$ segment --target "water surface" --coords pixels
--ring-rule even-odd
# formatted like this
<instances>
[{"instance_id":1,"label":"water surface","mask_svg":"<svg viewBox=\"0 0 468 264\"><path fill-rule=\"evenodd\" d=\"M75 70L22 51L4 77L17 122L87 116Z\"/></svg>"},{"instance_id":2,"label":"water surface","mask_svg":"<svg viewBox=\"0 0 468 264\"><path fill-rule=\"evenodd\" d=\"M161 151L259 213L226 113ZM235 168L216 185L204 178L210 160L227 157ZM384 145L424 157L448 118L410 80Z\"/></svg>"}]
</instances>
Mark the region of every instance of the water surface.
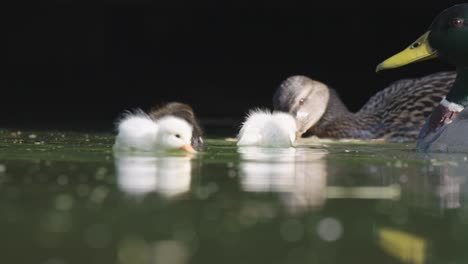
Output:
<instances>
[{"instance_id":1,"label":"water surface","mask_svg":"<svg viewBox=\"0 0 468 264\"><path fill-rule=\"evenodd\" d=\"M111 147L114 139L112 134L89 133L21 131L3 130L0 135L0 263L38 263L42 264L95 263L157 263L172 264L195 263L321 263L468 263L468 190L466 180L468 172L468 154L441 154L428 156L415 153L413 144L350 143L301 141L297 148L285 149L237 148L234 143L223 138L207 138L205 151L193 156L177 153L152 155L113 153Z\"/></svg>"}]
</instances>

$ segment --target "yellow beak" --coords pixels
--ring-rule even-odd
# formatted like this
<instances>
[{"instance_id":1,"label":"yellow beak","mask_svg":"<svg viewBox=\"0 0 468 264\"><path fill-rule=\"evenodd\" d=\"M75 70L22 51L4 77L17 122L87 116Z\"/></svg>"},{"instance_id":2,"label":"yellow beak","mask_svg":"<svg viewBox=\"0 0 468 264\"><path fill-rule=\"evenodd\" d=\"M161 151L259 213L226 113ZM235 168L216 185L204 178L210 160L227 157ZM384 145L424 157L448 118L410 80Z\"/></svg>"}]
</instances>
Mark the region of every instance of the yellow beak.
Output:
<instances>
[{"instance_id":1,"label":"yellow beak","mask_svg":"<svg viewBox=\"0 0 468 264\"><path fill-rule=\"evenodd\" d=\"M435 58L438 56L437 51L432 48L428 41L428 37L431 31L428 31L414 42L408 47L404 50L397 54L387 59L378 65L376 69L376 72L387 69L397 68L411 63L425 60Z\"/></svg>"},{"instance_id":2,"label":"yellow beak","mask_svg":"<svg viewBox=\"0 0 468 264\"><path fill-rule=\"evenodd\" d=\"M194 149L193 148L190 144L186 144L188 145L185 145L181 147L180 146L180 150L187 151L185 152L192 153L196 153L198 152Z\"/></svg>"}]
</instances>

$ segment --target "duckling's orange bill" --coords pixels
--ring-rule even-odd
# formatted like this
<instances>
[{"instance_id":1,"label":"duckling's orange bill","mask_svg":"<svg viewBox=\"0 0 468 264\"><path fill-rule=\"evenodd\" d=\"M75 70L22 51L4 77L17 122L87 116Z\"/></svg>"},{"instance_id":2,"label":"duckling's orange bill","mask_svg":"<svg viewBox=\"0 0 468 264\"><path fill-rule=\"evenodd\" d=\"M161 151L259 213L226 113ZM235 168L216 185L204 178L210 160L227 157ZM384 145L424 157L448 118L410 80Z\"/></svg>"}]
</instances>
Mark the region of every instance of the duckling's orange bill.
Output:
<instances>
[{"instance_id":1,"label":"duckling's orange bill","mask_svg":"<svg viewBox=\"0 0 468 264\"><path fill-rule=\"evenodd\" d=\"M414 42L408 47L404 50L397 54L387 59L378 65L376 69L376 72L387 69L397 68L411 63L425 60L434 58L438 56L436 50L431 47L428 41L428 37L431 31L428 31Z\"/></svg>"},{"instance_id":2,"label":"duckling's orange bill","mask_svg":"<svg viewBox=\"0 0 468 264\"><path fill-rule=\"evenodd\" d=\"M193 148L191 145L187 144L188 145L185 145L181 147L180 146L180 150L187 151L185 152L192 153L196 153L198 152L194 149Z\"/></svg>"}]
</instances>

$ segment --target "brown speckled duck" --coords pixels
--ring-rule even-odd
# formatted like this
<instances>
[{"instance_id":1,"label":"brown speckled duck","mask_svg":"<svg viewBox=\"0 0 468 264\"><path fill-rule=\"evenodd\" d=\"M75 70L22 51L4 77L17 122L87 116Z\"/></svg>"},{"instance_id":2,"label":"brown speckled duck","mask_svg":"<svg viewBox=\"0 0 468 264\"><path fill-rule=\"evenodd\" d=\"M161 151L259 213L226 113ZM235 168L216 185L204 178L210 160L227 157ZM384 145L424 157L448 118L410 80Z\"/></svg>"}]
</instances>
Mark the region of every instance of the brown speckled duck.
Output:
<instances>
[{"instance_id":1,"label":"brown speckled duck","mask_svg":"<svg viewBox=\"0 0 468 264\"><path fill-rule=\"evenodd\" d=\"M425 120L448 92L456 77L456 72L440 72L419 78L407 79L396 81L370 98L366 104L357 112L350 112L340 98L336 91L325 84L304 76L292 76L280 84L273 97L273 109L291 113L296 119L298 136L303 135L314 135L321 138L370 140L381 139L392 142L415 141Z\"/></svg>"}]
</instances>

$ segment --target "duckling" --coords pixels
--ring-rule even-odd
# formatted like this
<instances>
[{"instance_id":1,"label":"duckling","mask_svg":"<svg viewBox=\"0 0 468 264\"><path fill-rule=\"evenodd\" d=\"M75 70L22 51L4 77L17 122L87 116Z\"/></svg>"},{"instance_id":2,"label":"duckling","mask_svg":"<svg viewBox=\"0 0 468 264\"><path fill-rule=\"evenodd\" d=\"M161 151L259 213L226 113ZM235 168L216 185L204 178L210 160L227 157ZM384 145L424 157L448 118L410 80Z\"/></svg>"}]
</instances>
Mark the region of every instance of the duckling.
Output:
<instances>
[{"instance_id":1,"label":"duckling","mask_svg":"<svg viewBox=\"0 0 468 264\"><path fill-rule=\"evenodd\" d=\"M271 112L268 110L257 109L255 110L251 110L243 123L239 133L237 145L242 146L277 147L292 147L295 140L296 123L293 117L287 113L277 112Z\"/></svg>"},{"instance_id":2,"label":"duckling","mask_svg":"<svg viewBox=\"0 0 468 264\"><path fill-rule=\"evenodd\" d=\"M158 107L154 107L149 111L149 115L152 119L157 120L165 116L171 115L176 116L183 119L190 124L193 128L191 142L193 148L198 151L202 149L203 145L203 131L196 116L195 115L193 109L188 105L183 103L177 102L170 102Z\"/></svg>"},{"instance_id":3,"label":"duckling","mask_svg":"<svg viewBox=\"0 0 468 264\"><path fill-rule=\"evenodd\" d=\"M468 3L455 5L446 9L436 16L426 33L424 34L408 47L399 53L387 59L378 65L376 71L400 67L415 62L438 57L448 62L456 67L457 73L456 80L452 83L448 93L443 99L438 106L434 108L432 112L419 134L416 149L421 152L432 151L445 151L464 152L468 151L468 111L466 108L468 105Z\"/></svg>"},{"instance_id":4,"label":"duckling","mask_svg":"<svg viewBox=\"0 0 468 264\"><path fill-rule=\"evenodd\" d=\"M439 72L424 77L400 80L393 83L370 98L364 106L357 112L350 112L346 106L341 100L337 92L322 82L303 76L292 76L283 81L274 93L273 104L275 110L287 112L294 116L297 124L297 134L306 136L313 135L323 138L372 140L379 139L391 142L415 141L425 119L436 105L447 93L456 76L455 72Z\"/></svg>"},{"instance_id":5,"label":"duckling","mask_svg":"<svg viewBox=\"0 0 468 264\"><path fill-rule=\"evenodd\" d=\"M192 133L193 129L191 125L183 119L175 116L165 116L157 120L155 120L145 113L141 111L140 112L128 114L118 122L118 132L114 146L114 150L127 151L149 151L154 152L177 149L180 149L190 153L197 152L192 148L191 143Z\"/></svg>"}]
</instances>

